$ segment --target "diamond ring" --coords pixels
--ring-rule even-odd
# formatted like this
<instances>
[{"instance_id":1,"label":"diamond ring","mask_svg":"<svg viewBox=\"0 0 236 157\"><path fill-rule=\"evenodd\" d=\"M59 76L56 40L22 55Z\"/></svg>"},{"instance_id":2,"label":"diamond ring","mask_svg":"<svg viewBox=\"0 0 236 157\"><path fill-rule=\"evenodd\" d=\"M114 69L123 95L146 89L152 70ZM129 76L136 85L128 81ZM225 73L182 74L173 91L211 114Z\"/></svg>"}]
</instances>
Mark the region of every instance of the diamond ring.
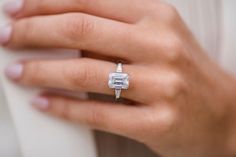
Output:
<instances>
[{"instance_id":1,"label":"diamond ring","mask_svg":"<svg viewBox=\"0 0 236 157\"><path fill-rule=\"evenodd\" d=\"M109 79L108 84L109 88L114 89L115 91L115 95L116 99L119 99L120 98L122 89L128 89L129 87L129 75L127 73L123 73L122 64L123 63L118 63L117 65L116 72L110 73L109 75Z\"/></svg>"}]
</instances>

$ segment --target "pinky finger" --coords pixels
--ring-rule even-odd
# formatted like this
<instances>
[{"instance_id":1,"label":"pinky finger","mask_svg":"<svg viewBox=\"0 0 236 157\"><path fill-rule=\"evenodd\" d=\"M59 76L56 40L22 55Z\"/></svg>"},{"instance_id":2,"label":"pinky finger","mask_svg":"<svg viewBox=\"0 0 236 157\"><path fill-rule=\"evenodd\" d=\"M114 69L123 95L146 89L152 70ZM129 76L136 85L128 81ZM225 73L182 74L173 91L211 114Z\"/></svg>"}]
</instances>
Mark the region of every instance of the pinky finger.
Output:
<instances>
[{"instance_id":1,"label":"pinky finger","mask_svg":"<svg viewBox=\"0 0 236 157\"><path fill-rule=\"evenodd\" d=\"M140 120L137 120L138 117L142 117L140 115L142 110L137 106L129 106L122 104L117 104L86 100L80 100L61 96L43 95L33 99L32 104L35 108L43 112L45 112L54 116L65 119L69 121L76 122L83 124L95 129L112 133L132 138L135 136L136 129L140 123Z\"/></svg>"}]
</instances>

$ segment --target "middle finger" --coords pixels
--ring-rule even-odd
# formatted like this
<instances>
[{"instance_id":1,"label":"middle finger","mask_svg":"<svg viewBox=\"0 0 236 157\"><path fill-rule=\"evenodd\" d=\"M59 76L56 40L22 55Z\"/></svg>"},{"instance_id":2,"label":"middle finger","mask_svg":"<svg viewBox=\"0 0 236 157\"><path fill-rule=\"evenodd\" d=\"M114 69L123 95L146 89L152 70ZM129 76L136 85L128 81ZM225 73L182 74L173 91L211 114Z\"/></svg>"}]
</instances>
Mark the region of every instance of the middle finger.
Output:
<instances>
[{"instance_id":1,"label":"middle finger","mask_svg":"<svg viewBox=\"0 0 236 157\"><path fill-rule=\"evenodd\" d=\"M6 46L17 48L28 47L59 48L75 49L86 50L90 51L97 52L103 55L115 57L130 60L132 57L132 61L136 59L136 55L132 55L137 48L134 43L136 38L130 37L136 34L133 25L128 24L103 18L92 16L87 14L77 13L71 13L67 14L57 15L37 17L28 18L17 21L13 24L13 31L9 40L6 44Z\"/></svg>"},{"instance_id":2,"label":"middle finger","mask_svg":"<svg viewBox=\"0 0 236 157\"><path fill-rule=\"evenodd\" d=\"M5 7L6 12L17 17L25 17L34 15L57 14L72 12L81 12L89 14L116 20L120 21L129 22L135 22L145 15L147 11L147 2L144 8L143 4L143 0L106 0L18 0L18 3L14 2L7 3ZM18 7L11 7L16 6Z\"/></svg>"}]
</instances>

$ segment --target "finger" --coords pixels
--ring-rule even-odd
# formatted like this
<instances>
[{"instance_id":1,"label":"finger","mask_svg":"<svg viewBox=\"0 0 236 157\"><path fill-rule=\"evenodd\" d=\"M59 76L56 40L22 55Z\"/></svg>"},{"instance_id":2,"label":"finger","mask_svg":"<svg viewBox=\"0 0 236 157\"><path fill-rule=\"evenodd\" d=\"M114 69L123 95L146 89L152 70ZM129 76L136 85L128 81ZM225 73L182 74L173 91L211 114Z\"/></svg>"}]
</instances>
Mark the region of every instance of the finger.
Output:
<instances>
[{"instance_id":1,"label":"finger","mask_svg":"<svg viewBox=\"0 0 236 157\"><path fill-rule=\"evenodd\" d=\"M114 72L116 68L115 64L110 62L102 61L94 59L83 58L81 59L57 60L43 60L27 61L21 64L14 64L6 68L6 74L8 78L13 80L24 85L34 86L38 87L47 88L52 88L68 90L73 91L90 92L103 94L114 95L114 90L108 88L108 79L109 73ZM129 74L129 80L130 84L128 90L123 90L121 96L129 99L143 103L153 103L152 101L163 98L171 98L176 96L181 91L184 84L184 79L182 79L180 75L167 69L161 68L163 67L158 68L154 71L139 65L123 65L123 71Z\"/></svg>"},{"instance_id":2,"label":"finger","mask_svg":"<svg viewBox=\"0 0 236 157\"><path fill-rule=\"evenodd\" d=\"M13 26L13 31L12 36L10 40L7 45L11 47L21 48L22 47L36 47L59 48L78 49L91 51L100 53L104 55L117 57L122 58L127 58L128 52L133 53L129 50L132 46L131 43L130 36L134 30L133 30L131 25L98 17L92 16L86 14L74 13L58 15L51 16L39 17L28 18L15 22Z\"/></svg>"},{"instance_id":3,"label":"finger","mask_svg":"<svg viewBox=\"0 0 236 157\"><path fill-rule=\"evenodd\" d=\"M114 0L60 0L17 0L20 2L16 3L14 0L14 4L12 1L5 5L5 11L11 15L15 15L16 17L20 17L36 15L53 14L65 13L72 12L81 12L107 18L114 19L121 21L133 22L137 20L144 15L147 7L147 1L146 3L146 7L143 7L143 0L118 0L120 1Z\"/></svg>"},{"instance_id":4,"label":"finger","mask_svg":"<svg viewBox=\"0 0 236 157\"><path fill-rule=\"evenodd\" d=\"M133 106L129 106L125 105L91 101L84 101L67 98L63 97L46 95L35 98L32 102L33 106L42 111L65 119L70 121L77 122L84 124L96 129L109 132L114 133L125 136L133 137L138 128L140 128L141 110L140 108ZM133 117L139 117L139 121L138 118Z\"/></svg>"},{"instance_id":5,"label":"finger","mask_svg":"<svg viewBox=\"0 0 236 157\"><path fill-rule=\"evenodd\" d=\"M31 86L35 86L45 88L56 88L74 91L92 92L96 93L114 95L114 91L108 87L108 79L109 73L114 72L117 66L113 63L92 59L84 58L82 59L59 60L53 61L28 61L19 65L14 65L9 67L6 72L7 76L21 84ZM129 90L123 90L122 97L138 101L144 101L148 98L143 96L138 97L140 90L144 87L138 82L142 82L142 79L146 78L136 77L138 73L131 65L124 65L124 72L127 72L130 76L131 83L130 84ZM16 69L19 71L20 67L20 76L18 71L18 76L12 75L12 71Z\"/></svg>"}]
</instances>

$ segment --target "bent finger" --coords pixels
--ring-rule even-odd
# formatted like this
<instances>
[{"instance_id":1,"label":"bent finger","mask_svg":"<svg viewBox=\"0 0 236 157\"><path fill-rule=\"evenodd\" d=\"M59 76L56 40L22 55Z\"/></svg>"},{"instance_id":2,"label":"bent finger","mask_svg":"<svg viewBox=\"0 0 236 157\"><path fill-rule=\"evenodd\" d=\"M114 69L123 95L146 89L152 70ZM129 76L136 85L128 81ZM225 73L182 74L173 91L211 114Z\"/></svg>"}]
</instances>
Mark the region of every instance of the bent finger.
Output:
<instances>
[{"instance_id":1,"label":"bent finger","mask_svg":"<svg viewBox=\"0 0 236 157\"><path fill-rule=\"evenodd\" d=\"M90 51L97 52L103 55L116 57L120 58L129 59L132 52L132 46L130 38L134 32L132 25L126 24L124 23L106 19L80 13L71 13L67 14L48 16L27 18L14 22L11 34L11 38L5 44L10 47L15 48L29 48L33 47L48 48L62 48L75 49L86 50ZM130 55L127 52L131 53Z\"/></svg>"},{"instance_id":2,"label":"bent finger","mask_svg":"<svg viewBox=\"0 0 236 157\"><path fill-rule=\"evenodd\" d=\"M18 0L18 2L13 1L7 2L3 10L9 14L18 18L22 17L40 15L58 14L72 12L81 12L86 13L97 16L128 22L133 22L137 20L144 15L145 15L145 11L147 7L147 2L145 7L143 7L143 0L135 0L135 2L130 0L129 1L125 0L119 0L121 1L113 0L98 0L100 1L94 0Z\"/></svg>"},{"instance_id":3,"label":"bent finger","mask_svg":"<svg viewBox=\"0 0 236 157\"><path fill-rule=\"evenodd\" d=\"M114 90L109 88L108 83L109 78L109 74L115 71L116 65L110 62L93 59L85 58L79 59L55 60L42 60L26 61L22 63L9 66L6 70L6 73L9 78L14 80L18 83L29 86L34 86L44 88L52 88L68 90L75 92L77 91L90 92L102 94L114 95ZM124 71L130 75L130 81L129 90L122 90L122 97L141 102L145 101L148 98L144 96L137 96L139 93L143 87L140 83L145 78L139 77L143 75L137 75L138 73L136 69L131 65L123 65ZM17 76L11 71L15 71L18 70Z\"/></svg>"},{"instance_id":4,"label":"bent finger","mask_svg":"<svg viewBox=\"0 0 236 157\"><path fill-rule=\"evenodd\" d=\"M117 104L85 100L81 101L81 100L63 97L47 95L42 95L44 96L36 97L32 102L33 106L42 111L61 118L74 122L78 122L82 124L86 125L94 129L98 129L99 130L117 134L130 137L134 136L140 121L133 117L141 117L140 115L142 110L140 108L133 106L129 106L122 104Z\"/></svg>"}]
</instances>

